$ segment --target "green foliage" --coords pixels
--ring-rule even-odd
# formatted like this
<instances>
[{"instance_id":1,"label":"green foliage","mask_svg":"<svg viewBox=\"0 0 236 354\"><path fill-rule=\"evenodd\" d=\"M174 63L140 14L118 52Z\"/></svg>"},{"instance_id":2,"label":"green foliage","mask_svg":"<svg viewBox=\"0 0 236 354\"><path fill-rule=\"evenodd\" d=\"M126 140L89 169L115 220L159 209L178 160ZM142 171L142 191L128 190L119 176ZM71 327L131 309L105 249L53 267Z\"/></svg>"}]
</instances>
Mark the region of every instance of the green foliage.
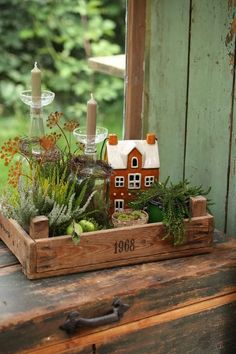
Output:
<instances>
[{"instance_id":1,"label":"green foliage","mask_svg":"<svg viewBox=\"0 0 236 354\"><path fill-rule=\"evenodd\" d=\"M159 202L163 216L163 224L165 225L166 233L164 238L171 238L175 246L183 243L185 238L184 219L187 218L191 218L189 207L189 201L190 197L198 196L200 195L205 196L210 192L210 188L206 191L202 190L202 186L191 186L189 181L185 180L175 184L171 183L169 185L169 176L164 183L157 182L153 184L153 186L148 189L141 191L135 195L135 200L130 203L130 207L138 210L147 206L148 202L154 200ZM208 205L210 204L208 200Z\"/></svg>"},{"instance_id":2,"label":"green foliage","mask_svg":"<svg viewBox=\"0 0 236 354\"><path fill-rule=\"evenodd\" d=\"M66 170L60 177L57 167L51 166L51 174L47 177L44 176L43 169L37 169L36 172L37 178L34 180L29 180L22 177L17 189L12 189L7 192L2 194L0 202L1 206L1 212L8 218L13 218L28 232L31 218L32 218L38 215L45 215L49 220L50 236L60 235L65 231L67 227L73 220L77 220L82 214L84 215L95 193L91 191L86 201L82 204L82 198L87 192L87 184L84 184L79 192L77 185L75 192L75 182L66 182Z\"/></svg>"},{"instance_id":3,"label":"green foliage","mask_svg":"<svg viewBox=\"0 0 236 354\"><path fill-rule=\"evenodd\" d=\"M116 78L97 74L88 68L87 59L92 56L109 55L124 52L124 35L125 1L79 0L43 1L1 0L1 12L0 31L1 45L0 68L0 110L6 116L13 113L18 116L22 114L22 104L19 100L19 95L21 91L30 87L30 72L34 61L38 61L39 65L43 72L43 87L56 92L56 106L63 109L65 115L75 118L85 117L86 103L89 93L93 91L98 102L121 100L123 93L123 80Z\"/></svg>"},{"instance_id":4,"label":"green foliage","mask_svg":"<svg viewBox=\"0 0 236 354\"><path fill-rule=\"evenodd\" d=\"M143 212L140 210L133 210L127 211L127 210L125 212L121 211L118 211L113 214L114 218L115 218L120 221L125 221L136 220L140 219L144 217Z\"/></svg>"},{"instance_id":5,"label":"green foliage","mask_svg":"<svg viewBox=\"0 0 236 354\"><path fill-rule=\"evenodd\" d=\"M87 58L93 56L119 54L124 52L124 40L125 0L118 1L112 0L36 0L32 1L20 0L0 0L1 4L0 39L1 46L0 67L0 114L6 118L0 120L1 139L4 134L9 132L9 124L8 117L15 120L11 124L24 126L22 130L27 134L28 116L28 110L19 99L20 93L26 89L30 89L30 74L34 61L38 62L43 73L42 88L50 90L56 93L55 110L65 112L65 119L72 118L84 125L86 106L86 102L90 96L90 92L93 92L100 106L98 117L98 123L110 128L111 132L120 133L122 124L123 80L94 72L88 68ZM38 184L31 184L30 179L27 185L21 184L21 191L10 193L8 197L15 209L5 211L10 216L16 218L23 227L27 230L30 218L39 213L49 217L51 231L53 235L61 232L69 222L69 213L72 219L87 215L87 207L94 195L89 188L89 181L79 188L72 183L68 182L68 170L63 177L65 163L59 164L55 163L55 168L52 172L50 164L46 164L38 177ZM118 118L120 116L120 127L117 126ZM62 180L58 186L58 175ZM94 217L95 211L89 213ZM22 116L26 120L22 124ZM2 169L0 169L0 177L2 177ZM2 125L8 129L1 129ZM10 136L17 135L13 132ZM3 201L4 206L7 196Z\"/></svg>"},{"instance_id":6,"label":"green foliage","mask_svg":"<svg viewBox=\"0 0 236 354\"><path fill-rule=\"evenodd\" d=\"M29 230L30 219L40 214L35 204L34 199L34 191L29 186L27 182L20 187L17 191L13 189L9 190L1 195L1 201L0 199L1 208L1 212L8 218L12 218L16 220L23 228L25 230L28 232Z\"/></svg>"}]
</instances>

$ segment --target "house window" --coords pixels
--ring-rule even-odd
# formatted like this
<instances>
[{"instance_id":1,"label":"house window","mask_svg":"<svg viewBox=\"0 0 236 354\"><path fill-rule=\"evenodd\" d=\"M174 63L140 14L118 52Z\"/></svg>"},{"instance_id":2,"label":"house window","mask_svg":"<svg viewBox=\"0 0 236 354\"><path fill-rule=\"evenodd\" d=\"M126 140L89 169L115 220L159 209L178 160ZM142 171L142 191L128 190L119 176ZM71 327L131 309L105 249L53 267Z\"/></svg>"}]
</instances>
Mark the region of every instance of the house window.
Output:
<instances>
[{"instance_id":1,"label":"house window","mask_svg":"<svg viewBox=\"0 0 236 354\"><path fill-rule=\"evenodd\" d=\"M115 177L115 187L124 187L124 177L122 176L119 176Z\"/></svg>"},{"instance_id":2,"label":"house window","mask_svg":"<svg viewBox=\"0 0 236 354\"><path fill-rule=\"evenodd\" d=\"M141 183L141 174L139 173L135 173L137 174L129 174L128 177L128 188L131 189L140 189Z\"/></svg>"},{"instance_id":3,"label":"house window","mask_svg":"<svg viewBox=\"0 0 236 354\"><path fill-rule=\"evenodd\" d=\"M131 163L131 167L134 168L138 168L138 161L137 157L132 157Z\"/></svg>"},{"instance_id":4,"label":"house window","mask_svg":"<svg viewBox=\"0 0 236 354\"><path fill-rule=\"evenodd\" d=\"M115 199L114 202L114 209L115 211L119 211L124 209L124 200L122 199Z\"/></svg>"},{"instance_id":5,"label":"house window","mask_svg":"<svg viewBox=\"0 0 236 354\"><path fill-rule=\"evenodd\" d=\"M154 182L154 176L146 176L145 179L145 184L144 182L145 187L150 187Z\"/></svg>"}]
</instances>

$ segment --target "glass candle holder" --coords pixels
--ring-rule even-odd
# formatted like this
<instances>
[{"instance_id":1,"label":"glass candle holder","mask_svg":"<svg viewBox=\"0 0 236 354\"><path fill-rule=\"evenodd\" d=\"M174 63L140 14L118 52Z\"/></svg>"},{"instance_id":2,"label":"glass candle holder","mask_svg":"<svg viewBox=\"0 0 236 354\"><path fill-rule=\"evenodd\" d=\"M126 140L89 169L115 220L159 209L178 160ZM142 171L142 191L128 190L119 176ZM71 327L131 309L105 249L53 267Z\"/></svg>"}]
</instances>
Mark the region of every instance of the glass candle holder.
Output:
<instances>
[{"instance_id":1,"label":"glass candle holder","mask_svg":"<svg viewBox=\"0 0 236 354\"><path fill-rule=\"evenodd\" d=\"M72 176L73 180L76 179L77 186L80 191L85 185L86 191L85 199L88 199L91 193L95 192L90 204L88 211L89 215L94 218L101 225L107 225L109 219L108 215L109 201L109 188L110 172L111 170L105 162L97 159L97 153L96 144L104 141L108 134L108 129L101 127L96 127L96 135L86 135L86 127L74 129L74 135L78 142L85 144L85 155L76 157L74 161L78 161L76 168L76 162L72 171ZM79 164L80 168L77 168Z\"/></svg>"},{"instance_id":2,"label":"glass candle holder","mask_svg":"<svg viewBox=\"0 0 236 354\"><path fill-rule=\"evenodd\" d=\"M97 151L96 144L100 143L105 140L108 134L108 129L107 129L103 127L97 127L96 130L96 134L94 135L87 135L87 128L85 127L80 127L75 129L73 133L77 141L85 145L85 155L91 155L96 154ZM97 156L95 156L96 160Z\"/></svg>"},{"instance_id":3,"label":"glass candle holder","mask_svg":"<svg viewBox=\"0 0 236 354\"><path fill-rule=\"evenodd\" d=\"M48 105L54 100L55 94L49 91L42 91L41 96L37 97L32 96L31 90L21 92L20 97L21 101L30 107L30 122L28 139L33 141L32 148L32 153L36 156L42 152L38 143L38 139L44 135L43 111L43 107Z\"/></svg>"}]
</instances>

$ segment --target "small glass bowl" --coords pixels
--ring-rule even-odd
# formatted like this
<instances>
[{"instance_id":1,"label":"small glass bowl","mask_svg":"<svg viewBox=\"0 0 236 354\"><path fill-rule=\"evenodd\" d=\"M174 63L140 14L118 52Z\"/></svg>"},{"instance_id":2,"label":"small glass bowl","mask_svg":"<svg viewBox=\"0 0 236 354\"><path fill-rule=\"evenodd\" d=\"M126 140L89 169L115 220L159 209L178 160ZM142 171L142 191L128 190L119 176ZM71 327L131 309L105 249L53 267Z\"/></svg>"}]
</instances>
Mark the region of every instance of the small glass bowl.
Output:
<instances>
[{"instance_id":1,"label":"small glass bowl","mask_svg":"<svg viewBox=\"0 0 236 354\"><path fill-rule=\"evenodd\" d=\"M41 106L46 106L52 102L56 94L50 91L42 91L41 96L42 97L34 97L34 99L33 99L31 90L25 90L27 91L23 91L20 95L22 102L31 107L38 108L43 107Z\"/></svg>"},{"instance_id":2,"label":"small glass bowl","mask_svg":"<svg viewBox=\"0 0 236 354\"><path fill-rule=\"evenodd\" d=\"M87 128L85 127L79 127L74 130L73 133L77 140L78 141L84 144L86 144L91 141L97 144L105 140L108 134L108 129L107 129L103 127L96 127L96 135L87 135Z\"/></svg>"}]
</instances>

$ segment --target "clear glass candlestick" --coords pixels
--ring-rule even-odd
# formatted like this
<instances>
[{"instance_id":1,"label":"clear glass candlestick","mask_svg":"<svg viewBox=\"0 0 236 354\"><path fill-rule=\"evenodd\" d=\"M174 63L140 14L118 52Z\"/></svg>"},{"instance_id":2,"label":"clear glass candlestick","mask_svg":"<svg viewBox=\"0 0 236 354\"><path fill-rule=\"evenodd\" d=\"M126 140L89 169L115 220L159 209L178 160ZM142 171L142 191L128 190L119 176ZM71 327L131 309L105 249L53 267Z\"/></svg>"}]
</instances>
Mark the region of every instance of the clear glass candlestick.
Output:
<instances>
[{"instance_id":1,"label":"clear glass candlestick","mask_svg":"<svg viewBox=\"0 0 236 354\"><path fill-rule=\"evenodd\" d=\"M84 156L75 157L74 162L74 169L72 172L72 178L76 180L79 191L85 184L87 189L86 198L88 198L91 193L95 192L89 207L89 215L94 216L100 225L107 225L109 217L108 215L109 201L109 187L110 173L111 171L106 163L97 159L97 151L96 144L100 143L105 140L108 134L108 129L101 127L96 127L96 135L87 135L85 127L74 129L74 135L78 142L85 144L85 152ZM78 165L83 167L78 169ZM76 161L78 162L76 167Z\"/></svg>"},{"instance_id":2,"label":"clear glass candlestick","mask_svg":"<svg viewBox=\"0 0 236 354\"><path fill-rule=\"evenodd\" d=\"M29 138L32 142L32 154L35 156L40 155L41 151L40 147L38 143L39 138L43 136L44 134L43 111L43 107L46 106L52 102L55 96L54 92L46 91L42 91L41 96L39 97L32 97L32 91L28 90L24 91L20 94L21 101L30 107L30 121L29 134Z\"/></svg>"},{"instance_id":3,"label":"clear glass candlestick","mask_svg":"<svg viewBox=\"0 0 236 354\"><path fill-rule=\"evenodd\" d=\"M78 142L83 143L85 146L85 155L95 155L94 157L96 158L96 154L97 150L96 148L96 144L100 143L105 140L108 134L108 130L106 128L102 127L97 127L96 130L96 134L94 135L87 135L87 128L85 127L81 127L76 129L75 129L73 133Z\"/></svg>"}]
</instances>

